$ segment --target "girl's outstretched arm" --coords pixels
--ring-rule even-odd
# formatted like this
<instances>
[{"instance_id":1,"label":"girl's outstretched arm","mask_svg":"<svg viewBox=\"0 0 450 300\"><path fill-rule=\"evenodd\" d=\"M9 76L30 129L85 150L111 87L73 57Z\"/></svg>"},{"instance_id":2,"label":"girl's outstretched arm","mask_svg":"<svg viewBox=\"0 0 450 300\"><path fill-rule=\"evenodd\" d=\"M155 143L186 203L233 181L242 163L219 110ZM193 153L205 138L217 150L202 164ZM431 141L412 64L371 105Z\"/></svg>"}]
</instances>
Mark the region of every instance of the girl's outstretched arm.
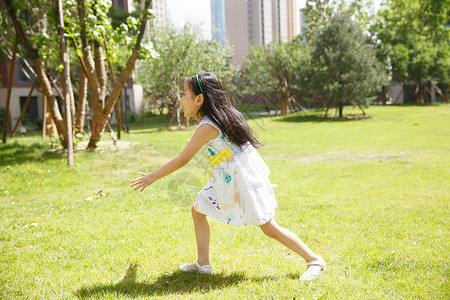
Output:
<instances>
[{"instance_id":1,"label":"girl's outstretched arm","mask_svg":"<svg viewBox=\"0 0 450 300\"><path fill-rule=\"evenodd\" d=\"M132 179L130 187L136 186L134 190L140 189L141 192L148 186L157 180L162 178L168 175L182 167L189 162L202 147L206 142L217 137L219 133L217 129L212 126L208 124L204 124L197 129L189 143L179 156L178 156L156 171L152 173L145 174L140 172L141 177L133 180Z\"/></svg>"}]
</instances>

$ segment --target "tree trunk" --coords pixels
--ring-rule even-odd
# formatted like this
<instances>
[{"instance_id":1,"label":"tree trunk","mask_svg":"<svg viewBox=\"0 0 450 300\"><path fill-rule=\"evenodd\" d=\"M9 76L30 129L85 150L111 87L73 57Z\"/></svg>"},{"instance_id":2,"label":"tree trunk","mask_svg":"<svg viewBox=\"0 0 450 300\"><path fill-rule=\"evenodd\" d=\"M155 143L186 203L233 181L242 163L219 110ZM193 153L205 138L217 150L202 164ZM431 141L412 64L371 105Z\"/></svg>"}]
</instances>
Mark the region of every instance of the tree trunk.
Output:
<instances>
[{"instance_id":1,"label":"tree trunk","mask_svg":"<svg viewBox=\"0 0 450 300\"><path fill-rule=\"evenodd\" d=\"M56 138L58 137L58 133L56 125L49 112L47 112L46 115L46 121L47 119L46 128L48 135L52 138ZM48 104L48 100L47 103ZM48 105L46 106L48 107Z\"/></svg>"},{"instance_id":2,"label":"tree trunk","mask_svg":"<svg viewBox=\"0 0 450 300\"><path fill-rule=\"evenodd\" d=\"M446 90L446 91L445 95L444 100L446 103L450 103L449 97L450 89L450 85L447 85Z\"/></svg>"},{"instance_id":3,"label":"tree trunk","mask_svg":"<svg viewBox=\"0 0 450 300\"><path fill-rule=\"evenodd\" d=\"M120 101L121 99L120 94L115 104L114 110L115 110L117 121L117 137L120 141L121 137L121 130L122 122L120 106Z\"/></svg>"},{"instance_id":4,"label":"tree trunk","mask_svg":"<svg viewBox=\"0 0 450 300\"><path fill-rule=\"evenodd\" d=\"M138 59L140 51L140 46L145 30L146 25L148 18L148 10L151 0L146 0L143 10L143 16L139 32L133 52L126 64L126 67L122 71L116 84L105 102L104 108L100 110L100 105L94 104L94 115L91 138L88 145L88 148L95 148L98 142L102 137L105 125L109 118L115 103L119 96L122 89L125 85L128 78L134 69L136 60ZM83 25L84 23L84 3L83 6L83 17L80 16L80 20L83 19ZM79 2L83 2L82 0L78 0Z\"/></svg>"},{"instance_id":5,"label":"tree trunk","mask_svg":"<svg viewBox=\"0 0 450 300\"><path fill-rule=\"evenodd\" d=\"M419 102L420 104L424 104L423 88L423 85L421 79L418 84L418 90Z\"/></svg>"},{"instance_id":6,"label":"tree trunk","mask_svg":"<svg viewBox=\"0 0 450 300\"><path fill-rule=\"evenodd\" d=\"M442 98L444 102L449 103L449 97L448 99L449 89L449 84L446 89L446 93L444 95L441 89L435 84L432 82L430 83L432 87L436 92Z\"/></svg>"},{"instance_id":7,"label":"tree trunk","mask_svg":"<svg viewBox=\"0 0 450 300\"><path fill-rule=\"evenodd\" d=\"M80 36L82 43L82 48L84 65L86 69L86 77L87 77L91 95L91 100L94 112L94 120L100 118L104 107L104 98L100 97L101 93L100 89L99 80L97 77L97 72L95 68L95 64L94 60L92 56L91 47L88 42L87 38L85 20L85 9L84 0L78 0L77 5L79 13L80 25L81 29L80 32ZM94 122L92 122L92 132L95 132L96 130Z\"/></svg>"},{"instance_id":8,"label":"tree trunk","mask_svg":"<svg viewBox=\"0 0 450 300\"><path fill-rule=\"evenodd\" d=\"M84 59L77 54L81 66L80 79L78 95L79 96L78 101L78 105L75 118L75 130L80 133L84 135L85 134L84 127L86 112L88 110L87 95L87 87L88 83L87 72L87 68ZM75 39L74 44L76 50L78 51L78 47ZM90 135L90 122L88 122L89 133Z\"/></svg>"},{"instance_id":9,"label":"tree trunk","mask_svg":"<svg viewBox=\"0 0 450 300\"><path fill-rule=\"evenodd\" d=\"M94 112L93 120L98 119L102 112L104 107L104 99L100 98L100 87L95 69L95 64L91 54L91 48L88 44L86 47L83 47L83 53L84 57L83 57L86 67L86 72L87 70L86 76L88 79L88 83L90 88L92 105ZM96 131L94 122L92 124L92 132Z\"/></svg>"},{"instance_id":10,"label":"tree trunk","mask_svg":"<svg viewBox=\"0 0 450 300\"><path fill-rule=\"evenodd\" d=\"M120 141L121 137L121 128L122 124L120 108L120 101L121 99L120 94L115 104L115 109L117 121L117 137ZM116 83L114 71L112 64L110 60L108 60L108 66L110 71L111 79L112 86L114 86ZM104 42L105 52L108 53L108 47L106 42L106 38L104 34L102 34L103 40Z\"/></svg>"},{"instance_id":11,"label":"tree trunk","mask_svg":"<svg viewBox=\"0 0 450 300\"><path fill-rule=\"evenodd\" d=\"M381 96L382 105L386 105L387 104L386 95L386 86L383 85L382 87Z\"/></svg>"},{"instance_id":12,"label":"tree trunk","mask_svg":"<svg viewBox=\"0 0 450 300\"><path fill-rule=\"evenodd\" d=\"M358 106L361 110L363 114L363 116L366 116L365 112L361 104L358 104Z\"/></svg>"},{"instance_id":13,"label":"tree trunk","mask_svg":"<svg viewBox=\"0 0 450 300\"><path fill-rule=\"evenodd\" d=\"M72 127L72 136L73 136L75 129L75 117L76 113L75 100L74 96L73 87L70 77L70 58L69 59L68 66L69 70L68 91L70 98L70 107ZM69 51L67 51L67 55L70 57L69 55ZM69 49L69 48L66 49L70 50ZM66 42L67 43L67 39ZM67 44L66 45L67 48Z\"/></svg>"},{"instance_id":14,"label":"tree trunk","mask_svg":"<svg viewBox=\"0 0 450 300\"><path fill-rule=\"evenodd\" d=\"M179 108L177 106L176 111L177 123L178 127L181 127L182 125L181 119L180 112Z\"/></svg>"},{"instance_id":15,"label":"tree trunk","mask_svg":"<svg viewBox=\"0 0 450 300\"><path fill-rule=\"evenodd\" d=\"M327 104L325 113L324 117L327 117L328 115L328 113L330 106L329 107Z\"/></svg>"},{"instance_id":16,"label":"tree trunk","mask_svg":"<svg viewBox=\"0 0 450 300\"><path fill-rule=\"evenodd\" d=\"M87 98L87 78L83 70L80 74L80 79L78 95L78 104L75 119L75 131L80 133L84 135L85 134L84 129L84 125L86 112Z\"/></svg>"},{"instance_id":17,"label":"tree trunk","mask_svg":"<svg viewBox=\"0 0 450 300\"><path fill-rule=\"evenodd\" d=\"M25 50L31 59L36 73L37 79L44 95L46 95L48 103L48 109L51 116L57 128L58 134L63 136L63 143L65 143L65 128L64 123L58 108L55 104L56 100L46 73L46 68L39 54L38 50L32 47L24 30L16 15L12 4L12 0L3 0L7 8L8 14L13 24L17 36Z\"/></svg>"},{"instance_id":18,"label":"tree trunk","mask_svg":"<svg viewBox=\"0 0 450 300\"><path fill-rule=\"evenodd\" d=\"M70 96L69 102L67 102L70 106L70 108L72 124L71 128L75 129L75 103L73 89L72 83L69 76L68 80L67 81L64 75L64 70L60 73L63 92L64 93L62 94ZM61 62L64 66L63 58L64 60L64 53L61 53ZM69 53L70 49L66 46L66 51L68 56L70 57ZM70 74L70 62L67 66L69 74ZM67 98L64 96L61 98L65 100ZM56 83L54 86L56 87ZM73 137L73 132L72 135Z\"/></svg>"},{"instance_id":19,"label":"tree trunk","mask_svg":"<svg viewBox=\"0 0 450 300\"><path fill-rule=\"evenodd\" d=\"M107 76L106 71L103 54L103 50L98 41L94 42L94 57L95 69L98 81L99 88L100 92L99 99L104 100L105 99L107 83Z\"/></svg>"},{"instance_id":20,"label":"tree trunk","mask_svg":"<svg viewBox=\"0 0 450 300\"><path fill-rule=\"evenodd\" d=\"M175 118L176 110L176 108L169 105L168 110L168 118L166 124L167 129L171 124L172 123L174 118Z\"/></svg>"},{"instance_id":21,"label":"tree trunk","mask_svg":"<svg viewBox=\"0 0 450 300\"><path fill-rule=\"evenodd\" d=\"M34 83L33 83L29 93L22 109L21 114L17 121L15 126L11 133L10 137L13 138L14 138L16 132L19 126L22 121L28 107L31 97L33 91L35 86Z\"/></svg>"},{"instance_id":22,"label":"tree trunk","mask_svg":"<svg viewBox=\"0 0 450 300\"><path fill-rule=\"evenodd\" d=\"M43 127L46 126L43 130L42 138L45 138L45 131L47 131L50 138L54 138L58 137L58 134L56 126L49 112L49 105L47 99L47 95L43 94L45 109L44 108L45 115L43 119L46 122L43 122Z\"/></svg>"},{"instance_id":23,"label":"tree trunk","mask_svg":"<svg viewBox=\"0 0 450 300\"><path fill-rule=\"evenodd\" d=\"M14 77L16 52L17 50L17 43L18 45L17 38L14 45L13 56L13 58L11 62L9 78L6 105L5 117L3 131L3 143L6 143L7 138L7 134L9 126L9 119L10 101L12 89L12 84Z\"/></svg>"},{"instance_id":24,"label":"tree trunk","mask_svg":"<svg viewBox=\"0 0 450 300\"><path fill-rule=\"evenodd\" d=\"M125 85L127 79L131 73L134 69L135 63L139 55L139 50L134 49L133 53L127 62L126 66L123 71L122 71L118 81L111 92L106 101L104 109L99 110L99 106L94 106L94 114L91 138L88 145L88 148L95 148L97 143L101 139L106 123L109 118L115 103L117 99L120 94L121 90Z\"/></svg>"},{"instance_id":25,"label":"tree trunk","mask_svg":"<svg viewBox=\"0 0 450 300\"><path fill-rule=\"evenodd\" d=\"M282 115L286 115L288 112L288 100L284 98L282 98L281 101L281 113Z\"/></svg>"},{"instance_id":26,"label":"tree trunk","mask_svg":"<svg viewBox=\"0 0 450 300\"><path fill-rule=\"evenodd\" d=\"M42 118L43 122L42 123L41 134L42 132L41 137L43 139L45 139L46 134L47 116L47 100L45 95L43 95L43 113Z\"/></svg>"},{"instance_id":27,"label":"tree trunk","mask_svg":"<svg viewBox=\"0 0 450 300\"><path fill-rule=\"evenodd\" d=\"M73 166L73 143L72 134L73 136L72 127L72 103L73 95L68 94L71 89L70 77L69 62L69 52L66 44L66 40L64 34L64 26L63 11L62 0L58 0L58 16L60 28L60 38L61 48L63 59L63 77L64 89L65 93L64 97L66 101L65 105L66 137L65 141L67 149L67 154L68 166L71 167Z\"/></svg>"},{"instance_id":28,"label":"tree trunk","mask_svg":"<svg viewBox=\"0 0 450 300\"><path fill-rule=\"evenodd\" d=\"M343 110L344 106L340 104L339 107L339 118L342 118L343 116Z\"/></svg>"}]
</instances>

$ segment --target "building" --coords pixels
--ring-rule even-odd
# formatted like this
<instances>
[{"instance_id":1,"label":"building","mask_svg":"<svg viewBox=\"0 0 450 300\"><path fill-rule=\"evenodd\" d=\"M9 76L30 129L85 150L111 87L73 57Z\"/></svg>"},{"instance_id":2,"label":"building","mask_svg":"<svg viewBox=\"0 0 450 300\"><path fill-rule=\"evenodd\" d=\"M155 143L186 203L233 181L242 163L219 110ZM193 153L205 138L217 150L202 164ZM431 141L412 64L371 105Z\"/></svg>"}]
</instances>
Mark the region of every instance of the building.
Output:
<instances>
[{"instance_id":1,"label":"building","mask_svg":"<svg viewBox=\"0 0 450 300\"><path fill-rule=\"evenodd\" d=\"M289 40L288 35L288 26L287 22L281 22L282 16L287 16L287 1L273 0L272 1L272 21L273 19L272 26L272 30L275 37L281 42L286 42Z\"/></svg>"},{"instance_id":2,"label":"building","mask_svg":"<svg viewBox=\"0 0 450 300\"><path fill-rule=\"evenodd\" d=\"M165 0L152 0L150 4L150 9L152 9L155 16L155 23L160 24L158 23L165 22L167 19L167 1ZM136 5L133 0L112 0L113 6L114 8L118 9L122 9L131 12L136 10ZM142 2L140 7L144 7L144 2Z\"/></svg>"},{"instance_id":3,"label":"building","mask_svg":"<svg viewBox=\"0 0 450 300\"><path fill-rule=\"evenodd\" d=\"M233 52L232 63L241 63L244 55L248 53L252 26L251 25L251 16L248 15L248 8L250 1L234 0L227 0L225 7L225 29L226 45L232 47L234 51Z\"/></svg>"},{"instance_id":4,"label":"building","mask_svg":"<svg viewBox=\"0 0 450 300\"><path fill-rule=\"evenodd\" d=\"M225 36L225 45L232 47L235 50L232 58L232 63L241 63L243 58L249 51L251 45L261 46L271 44L275 39L282 42L286 42L290 40L299 33L298 16L299 12L296 8L296 0L211 0L212 25L213 39L221 41Z\"/></svg>"},{"instance_id":5,"label":"building","mask_svg":"<svg viewBox=\"0 0 450 300\"><path fill-rule=\"evenodd\" d=\"M32 85L24 74L16 64L14 71L10 101L9 120L8 128L12 129L15 126L16 122L20 115L25 102L30 92ZM8 88L11 65L11 61L7 60L3 60L0 58L0 110L1 122L0 127L3 127L4 117L7 99ZM35 89L33 89L27 111L23 123L26 124L35 124L40 119L42 119L43 113L43 96Z\"/></svg>"},{"instance_id":6,"label":"building","mask_svg":"<svg viewBox=\"0 0 450 300\"><path fill-rule=\"evenodd\" d=\"M286 18L285 22L287 23L288 33L288 40L292 39L300 33L299 21L300 11L298 7L297 6L297 1L293 0L287 0L287 5ZM281 2L283 0L277 0Z\"/></svg>"},{"instance_id":7,"label":"building","mask_svg":"<svg viewBox=\"0 0 450 300\"><path fill-rule=\"evenodd\" d=\"M249 24L250 28L251 28L249 36L249 43L259 46L269 44L273 41L272 10L272 0L249 0L248 3L248 16L251 21Z\"/></svg>"},{"instance_id":8,"label":"building","mask_svg":"<svg viewBox=\"0 0 450 300\"><path fill-rule=\"evenodd\" d=\"M306 38L304 35L308 29L308 25L306 21L306 18L304 9L300 9L299 14L299 24L298 31L299 29L299 34L303 35L303 42L306 43Z\"/></svg>"},{"instance_id":9,"label":"building","mask_svg":"<svg viewBox=\"0 0 450 300\"><path fill-rule=\"evenodd\" d=\"M150 8L154 11L155 17L154 21L152 22L155 24L163 24L167 21L168 17L167 5L166 0L153 0L150 4Z\"/></svg>"},{"instance_id":10,"label":"building","mask_svg":"<svg viewBox=\"0 0 450 300\"><path fill-rule=\"evenodd\" d=\"M224 46L226 45L225 32L225 6L224 4L225 0L211 0L211 23L212 39L218 41Z\"/></svg>"}]
</instances>

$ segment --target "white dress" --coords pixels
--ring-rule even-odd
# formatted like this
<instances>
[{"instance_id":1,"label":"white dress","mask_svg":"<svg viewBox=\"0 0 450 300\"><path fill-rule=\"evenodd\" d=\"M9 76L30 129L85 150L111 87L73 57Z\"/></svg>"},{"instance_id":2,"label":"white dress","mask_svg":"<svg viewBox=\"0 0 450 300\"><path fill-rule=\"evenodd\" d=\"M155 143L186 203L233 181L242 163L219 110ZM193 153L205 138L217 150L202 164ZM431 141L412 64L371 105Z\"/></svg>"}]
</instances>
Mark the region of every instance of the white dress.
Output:
<instances>
[{"instance_id":1,"label":"white dress","mask_svg":"<svg viewBox=\"0 0 450 300\"><path fill-rule=\"evenodd\" d=\"M207 176L208 182L200 192L194 207L196 211L228 224L237 225L263 225L275 216L274 210L277 205L272 185L268 178L270 170L259 154L249 142L240 147L227 140L219 127L209 117L204 117L197 127L208 124L219 130L218 138L209 141L208 150L212 167Z\"/></svg>"}]
</instances>

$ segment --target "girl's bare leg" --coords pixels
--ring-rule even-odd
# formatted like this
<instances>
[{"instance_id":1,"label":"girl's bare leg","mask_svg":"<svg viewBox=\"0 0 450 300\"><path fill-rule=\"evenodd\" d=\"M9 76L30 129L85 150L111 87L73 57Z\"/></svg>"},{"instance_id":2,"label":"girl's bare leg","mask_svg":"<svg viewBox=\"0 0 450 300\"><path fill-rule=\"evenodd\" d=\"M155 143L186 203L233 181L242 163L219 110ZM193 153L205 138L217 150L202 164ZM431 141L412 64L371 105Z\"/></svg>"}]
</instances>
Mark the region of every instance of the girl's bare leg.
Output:
<instances>
[{"instance_id":1,"label":"girl's bare leg","mask_svg":"<svg viewBox=\"0 0 450 300\"><path fill-rule=\"evenodd\" d=\"M198 257L197 261L201 266L210 264L209 257L210 228L206 216L194 210L194 206L191 210L193 219L197 245ZM192 264L187 267L192 270L197 270L198 268L196 264Z\"/></svg>"},{"instance_id":2,"label":"girl's bare leg","mask_svg":"<svg viewBox=\"0 0 450 300\"><path fill-rule=\"evenodd\" d=\"M319 259L319 256L314 253L298 236L289 230L278 225L274 219L271 219L270 221L260 226L264 234L268 236L277 240L288 248L293 251L299 255L307 262ZM314 274L319 274L321 270L320 266L312 265L308 267L307 272Z\"/></svg>"}]
</instances>

